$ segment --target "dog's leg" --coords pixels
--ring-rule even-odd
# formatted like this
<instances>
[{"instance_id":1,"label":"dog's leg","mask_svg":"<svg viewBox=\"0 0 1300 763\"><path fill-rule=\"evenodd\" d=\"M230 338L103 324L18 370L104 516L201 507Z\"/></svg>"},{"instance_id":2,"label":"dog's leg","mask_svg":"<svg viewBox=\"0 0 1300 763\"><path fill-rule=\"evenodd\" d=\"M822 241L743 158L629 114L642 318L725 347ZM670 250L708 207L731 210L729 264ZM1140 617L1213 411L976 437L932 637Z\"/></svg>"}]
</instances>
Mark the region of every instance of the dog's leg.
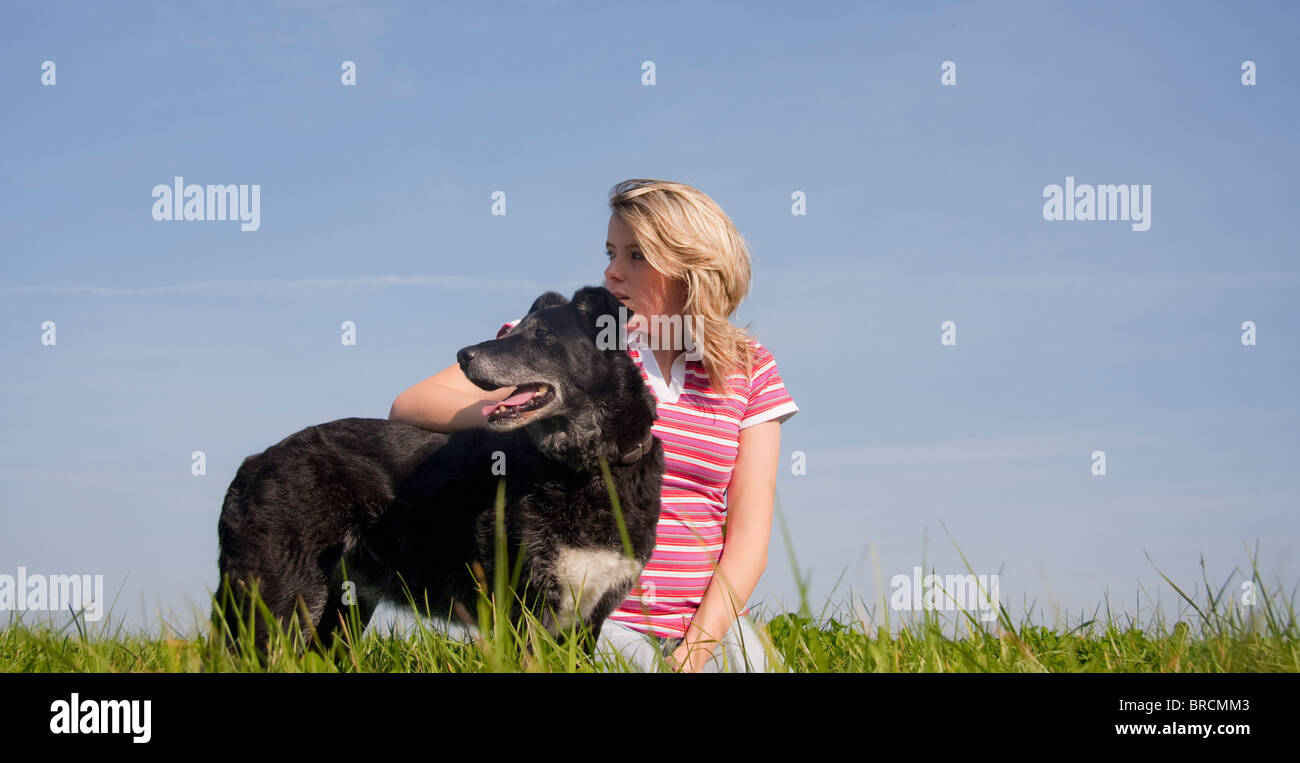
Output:
<instances>
[{"instance_id":1,"label":"dog's leg","mask_svg":"<svg viewBox=\"0 0 1300 763\"><path fill-rule=\"evenodd\" d=\"M261 591L262 579L247 573L223 571L222 578L214 604L213 623L231 655L240 655L248 641L246 637L251 636L252 657L261 667L268 664L270 645L270 634L266 619L266 604Z\"/></svg>"},{"instance_id":2,"label":"dog's leg","mask_svg":"<svg viewBox=\"0 0 1300 763\"><path fill-rule=\"evenodd\" d=\"M370 597L358 592L354 586L345 588L342 581L338 580L335 584L330 586L328 598L320 616L317 630L319 646L328 648L331 638L345 628L353 640L359 638L364 631L377 607L377 602Z\"/></svg>"},{"instance_id":3,"label":"dog's leg","mask_svg":"<svg viewBox=\"0 0 1300 763\"><path fill-rule=\"evenodd\" d=\"M271 630L264 613L269 610L272 620L287 634L296 619L301 634L311 640L319 628L324 610L329 597L329 587L325 575L309 561L294 559L287 563L283 563L269 575L256 570L242 569L226 573L231 581L233 595L227 598L234 605L225 607L227 622L232 631L241 628L252 631L259 656L264 657L269 654L272 644ZM235 638L239 639L242 634L235 633Z\"/></svg>"},{"instance_id":4,"label":"dog's leg","mask_svg":"<svg viewBox=\"0 0 1300 763\"><path fill-rule=\"evenodd\" d=\"M603 619L588 624L589 629L588 633L589 643L585 645L587 648L587 654L590 656L594 655L597 646L599 642L600 633L603 626Z\"/></svg>"},{"instance_id":5,"label":"dog's leg","mask_svg":"<svg viewBox=\"0 0 1300 763\"><path fill-rule=\"evenodd\" d=\"M533 623L525 618L520 621L525 635L525 647L522 662L523 666L526 671L531 670L536 663L536 650L534 638L534 627Z\"/></svg>"},{"instance_id":6,"label":"dog's leg","mask_svg":"<svg viewBox=\"0 0 1300 763\"><path fill-rule=\"evenodd\" d=\"M608 617L626 597L631 585L627 586L617 586L606 592L593 609L587 621L587 637L582 644L590 658L595 656L604 622Z\"/></svg>"},{"instance_id":7,"label":"dog's leg","mask_svg":"<svg viewBox=\"0 0 1300 763\"><path fill-rule=\"evenodd\" d=\"M243 581L233 581L229 574L223 574L214 598L211 620L216 638L221 639L229 652L233 654L238 653L241 645L241 632L247 619L244 613L248 608L244 603L247 597L244 588Z\"/></svg>"}]
</instances>

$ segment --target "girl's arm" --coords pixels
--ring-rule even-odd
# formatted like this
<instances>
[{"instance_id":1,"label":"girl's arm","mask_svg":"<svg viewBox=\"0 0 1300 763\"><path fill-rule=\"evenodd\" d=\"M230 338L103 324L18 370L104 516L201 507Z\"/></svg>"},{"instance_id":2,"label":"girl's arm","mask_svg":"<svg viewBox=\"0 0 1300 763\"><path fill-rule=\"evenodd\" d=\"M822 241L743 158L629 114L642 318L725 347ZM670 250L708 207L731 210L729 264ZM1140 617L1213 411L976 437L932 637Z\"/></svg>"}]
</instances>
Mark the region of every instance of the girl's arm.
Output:
<instances>
[{"instance_id":1,"label":"girl's arm","mask_svg":"<svg viewBox=\"0 0 1300 763\"><path fill-rule=\"evenodd\" d=\"M516 387L509 387L491 391L482 390L467 379L458 364L454 364L408 389L396 398L390 409L389 420L403 422L436 432L449 433L469 428L486 426L487 422L481 411L482 407L491 402L499 402L507 398Z\"/></svg>"},{"instance_id":2,"label":"girl's arm","mask_svg":"<svg viewBox=\"0 0 1300 763\"><path fill-rule=\"evenodd\" d=\"M696 672L706 664L717 641L724 636L748 600L765 568L771 531L776 477L779 462L780 422L772 420L740 430L737 456L727 494L727 518L723 551L710 583L680 645L672 654L672 665L681 667L682 672Z\"/></svg>"}]
</instances>

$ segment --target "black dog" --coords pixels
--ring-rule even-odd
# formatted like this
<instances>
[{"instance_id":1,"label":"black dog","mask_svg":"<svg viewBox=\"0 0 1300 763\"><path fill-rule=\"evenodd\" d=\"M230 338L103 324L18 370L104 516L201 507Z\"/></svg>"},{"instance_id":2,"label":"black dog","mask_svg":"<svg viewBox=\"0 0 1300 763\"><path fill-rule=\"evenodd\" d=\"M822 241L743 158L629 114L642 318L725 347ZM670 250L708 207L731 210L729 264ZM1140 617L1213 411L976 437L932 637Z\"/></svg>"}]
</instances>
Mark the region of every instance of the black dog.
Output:
<instances>
[{"instance_id":1,"label":"black dog","mask_svg":"<svg viewBox=\"0 0 1300 763\"><path fill-rule=\"evenodd\" d=\"M515 385L519 389L488 416L488 426L446 435L387 420L349 418L307 428L243 462L225 497L219 524L221 585L215 618L223 617L233 631L238 616L248 623L247 593L254 584L271 611L284 625L295 612L323 646L346 615L353 594L363 628L381 599L407 603L404 584L417 604L445 617L457 601L473 611L478 589L471 567L478 562L490 587L494 576L497 490L503 478L507 561L523 560L517 593L553 636L580 622L587 626L590 650L607 615L624 600L652 553L660 507L664 449L651 435L656 403L627 352L606 341L622 303L603 287L585 287L570 301L552 291L536 299L525 318L504 337L459 350L457 359L467 378L486 391ZM599 461L607 460L631 549L628 558ZM267 643L262 618L254 616L259 649ZM522 616L517 602L511 617Z\"/></svg>"}]
</instances>

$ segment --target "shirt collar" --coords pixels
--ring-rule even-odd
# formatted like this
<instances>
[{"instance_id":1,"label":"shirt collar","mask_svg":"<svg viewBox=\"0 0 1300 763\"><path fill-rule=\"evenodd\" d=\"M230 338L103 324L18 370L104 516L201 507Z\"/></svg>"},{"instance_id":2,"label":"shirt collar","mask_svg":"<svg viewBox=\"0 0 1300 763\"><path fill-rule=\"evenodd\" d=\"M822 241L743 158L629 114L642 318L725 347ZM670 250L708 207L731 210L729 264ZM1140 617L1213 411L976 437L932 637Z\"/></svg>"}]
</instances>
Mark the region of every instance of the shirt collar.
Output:
<instances>
[{"instance_id":1,"label":"shirt collar","mask_svg":"<svg viewBox=\"0 0 1300 763\"><path fill-rule=\"evenodd\" d=\"M648 335L643 329L628 331L625 335L628 347L637 351L641 359L641 364L650 385L657 399L663 402L677 402L685 389L686 353L678 354L673 363L667 380L663 378L657 359L648 340Z\"/></svg>"}]
</instances>

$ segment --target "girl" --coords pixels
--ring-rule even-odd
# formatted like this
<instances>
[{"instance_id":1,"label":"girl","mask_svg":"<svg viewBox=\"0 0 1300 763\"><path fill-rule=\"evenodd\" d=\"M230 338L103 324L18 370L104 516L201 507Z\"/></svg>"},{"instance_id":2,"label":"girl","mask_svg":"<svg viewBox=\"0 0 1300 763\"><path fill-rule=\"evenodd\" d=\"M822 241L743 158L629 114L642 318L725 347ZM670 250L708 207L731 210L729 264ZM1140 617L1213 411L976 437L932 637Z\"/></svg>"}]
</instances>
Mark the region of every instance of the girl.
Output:
<instances>
[{"instance_id":1,"label":"girl","mask_svg":"<svg viewBox=\"0 0 1300 763\"><path fill-rule=\"evenodd\" d=\"M797 412L770 351L728 320L749 292L751 270L747 245L727 215L708 196L689 185L637 178L619 183L611 192L604 284L636 317L627 328L628 351L658 403L654 435L663 441L665 472L655 551L635 587L604 624L597 649L618 653L640 670L654 671L665 655L668 668L685 672L768 671L770 648L747 613L746 603L765 567L770 538L781 423ZM486 424L481 408L509 397L514 388L485 392L466 380L457 363L399 395L388 418L443 432ZM498 337L514 326L515 320L500 328Z\"/></svg>"}]
</instances>

